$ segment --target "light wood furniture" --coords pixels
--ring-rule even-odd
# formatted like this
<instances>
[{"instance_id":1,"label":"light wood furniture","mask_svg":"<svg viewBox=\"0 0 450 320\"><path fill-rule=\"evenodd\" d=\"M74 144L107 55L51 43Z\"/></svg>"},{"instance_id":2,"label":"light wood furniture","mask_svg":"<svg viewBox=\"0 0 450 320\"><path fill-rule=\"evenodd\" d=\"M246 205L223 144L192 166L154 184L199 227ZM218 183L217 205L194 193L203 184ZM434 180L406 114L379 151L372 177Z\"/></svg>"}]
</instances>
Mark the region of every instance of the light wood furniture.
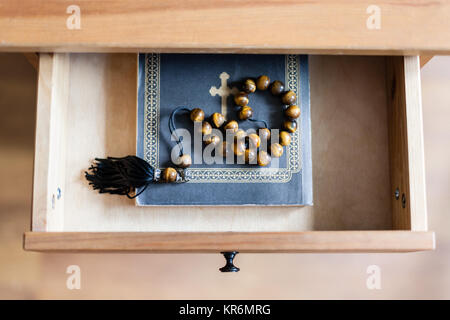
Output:
<instances>
[{"instance_id":1,"label":"light wood furniture","mask_svg":"<svg viewBox=\"0 0 450 320\"><path fill-rule=\"evenodd\" d=\"M427 64L433 57L432 55L423 55L425 56L420 56L420 64L421 68Z\"/></svg>"},{"instance_id":2,"label":"light wood furniture","mask_svg":"<svg viewBox=\"0 0 450 320\"><path fill-rule=\"evenodd\" d=\"M95 156L117 156L135 153L136 118L137 54L114 54L56 53L40 54L33 205L31 232L25 233L24 246L26 250L47 251L212 252L236 250L242 252L392 252L430 250L434 248L434 233L427 230L419 56L402 57L310 56L314 207L137 207L127 199L94 193L87 184L82 174Z\"/></svg>"},{"instance_id":3,"label":"light wood furniture","mask_svg":"<svg viewBox=\"0 0 450 320\"><path fill-rule=\"evenodd\" d=\"M269 0L262 2L247 0L186 0L181 2L176 0L121 0L99 1L80 0L73 2L22 0L2 0L0 14L0 51L81 52L180 52L278 52L335 54L420 55L450 54L450 1L427 1L379 0L373 3L354 0L331 0L289 1ZM72 5L77 5L80 13L80 29L69 29L67 24L75 13ZM380 24L370 22L379 13ZM247 27L241 27L244 20Z\"/></svg>"}]
</instances>

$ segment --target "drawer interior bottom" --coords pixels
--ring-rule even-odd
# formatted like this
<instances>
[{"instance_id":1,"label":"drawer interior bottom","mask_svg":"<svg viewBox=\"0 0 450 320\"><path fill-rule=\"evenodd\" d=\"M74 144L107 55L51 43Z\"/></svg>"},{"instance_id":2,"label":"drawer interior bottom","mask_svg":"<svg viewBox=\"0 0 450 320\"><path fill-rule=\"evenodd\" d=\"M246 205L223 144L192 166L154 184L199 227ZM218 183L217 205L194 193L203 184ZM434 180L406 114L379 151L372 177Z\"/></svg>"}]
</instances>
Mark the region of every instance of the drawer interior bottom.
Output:
<instances>
[{"instance_id":1,"label":"drawer interior bottom","mask_svg":"<svg viewBox=\"0 0 450 320\"><path fill-rule=\"evenodd\" d=\"M136 207L134 202L122 197L98 194L92 191L84 178L84 172L95 156L121 156L135 153L136 125L137 54L65 54L41 55L40 63L37 132L36 167L50 168L35 173L35 188L32 231L162 231L166 232L177 231L213 232L224 231L296 231L323 230L393 230L392 217L386 77L386 57L329 56L310 56L312 140L314 207ZM48 144L44 143L45 135L50 136Z\"/></svg>"}]
</instances>

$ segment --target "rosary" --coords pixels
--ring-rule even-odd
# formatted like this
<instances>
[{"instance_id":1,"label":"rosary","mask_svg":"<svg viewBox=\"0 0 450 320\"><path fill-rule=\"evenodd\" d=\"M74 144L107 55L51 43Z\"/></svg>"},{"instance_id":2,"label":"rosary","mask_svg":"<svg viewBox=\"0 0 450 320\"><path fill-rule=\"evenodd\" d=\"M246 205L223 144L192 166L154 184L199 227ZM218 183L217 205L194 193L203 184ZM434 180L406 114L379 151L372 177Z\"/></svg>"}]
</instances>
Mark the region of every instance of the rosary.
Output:
<instances>
[{"instance_id":1,"label":"rosary","mask_svg":"<svg viewBox=\"0 0 450 320\"><path fill-rule=\"evenodd\" d=\"M295 103L297 99L296 94L292 91L286 91L283 82L276 80L270 83L270 78L266 75L261 75L256 80L248 78L242 83L242 90L234 96L234 101L238 108L238 117L240 121L249 121L262 123L265 127L259 128L258 133L249 133L239 128L238 122L234 120L227 121L221 113L214 113L209 117L209 121L205 121L205 112L199 108L190 109L186 107L179 107L173 110L169 118L168 127L180 150L179 156L174 162L175 167L168 167L162 170L153 167L144 160L135 156L129 156L121 158L109 157L105 159L96 158L94 163L84 175L93 189L102 193L125 195L131 199L140 195L153 182L170 183L176 183L187 182L184 170L192 165L192 157L183 151L182 138L176 135L175 116L183 112L188 114L192 122L197 124L201 129L205 144L217 147L220 156L225 157L232 154L243 159L246 164L256 164L262 167L269 165L273 157L278 158L283 155L283 147L289 145L291 141L291 134L297 130L297 119L300 115L300 108ZM271 131L264 120L253 119L253 110L249 105L249 94L256 92L258 90L262 91L269 90L273 96L280 96L283 107L285 119L282 125L283 129L279 134L279 141L270 145L269 152L259 149L262 141L267 142L271 136ZM219 136L212 133L213 127L233 134L233 142L223 141ZM141 190L133 194L133 190L141 188Z\"/></svg>"}]
</instances>

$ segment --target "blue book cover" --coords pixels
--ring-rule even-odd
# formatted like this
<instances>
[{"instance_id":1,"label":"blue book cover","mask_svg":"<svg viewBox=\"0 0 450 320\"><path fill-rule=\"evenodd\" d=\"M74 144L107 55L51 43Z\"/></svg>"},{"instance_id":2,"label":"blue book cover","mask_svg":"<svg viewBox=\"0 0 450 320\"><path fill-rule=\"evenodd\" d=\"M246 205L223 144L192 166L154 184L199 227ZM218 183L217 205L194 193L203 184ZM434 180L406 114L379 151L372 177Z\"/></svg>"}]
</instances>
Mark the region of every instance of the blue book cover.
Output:
<instances>
[{"instance_id":1,"label":"blue book cover","mask_svg":"<svg viewBox=\"0 0 450 320\"><path fill-rule=\"evenodd\" d=\"M171 138L168 122L171 113L176 107L203 108L207 117L217 111L224 114L228 120L238 120L240 129L258 129L257 123L248 121L239 121L232 93L236 91L242 80L268 74L271 80L280 80L284 82L286 90L291 90L297 94L297 104L301 109L301 116L297 119L298 129L292 136L291 144L284 148L283 155L266 168L255 165L218 163L206 164L197 160L202 157L193 146L191 153L193 165L186 170L186 175L189 181L185 183L170 184L158 183L150 185L137 199L136 203L141 206L188 205L290 205L294 206L313 205L312 186L310 109L308 57L303 55L256 55L234 54L140 54L138 69L137 144L137 155L156 168L171 166L171 153L175 143ZM266 120L269 128L281 129L284 118L283 107L279 97L275 97L267 90L254 93L249 96L254 118ZM193 130L193 125L188 116L176 118L177 127Z\"/></svg>"}]
</instances>

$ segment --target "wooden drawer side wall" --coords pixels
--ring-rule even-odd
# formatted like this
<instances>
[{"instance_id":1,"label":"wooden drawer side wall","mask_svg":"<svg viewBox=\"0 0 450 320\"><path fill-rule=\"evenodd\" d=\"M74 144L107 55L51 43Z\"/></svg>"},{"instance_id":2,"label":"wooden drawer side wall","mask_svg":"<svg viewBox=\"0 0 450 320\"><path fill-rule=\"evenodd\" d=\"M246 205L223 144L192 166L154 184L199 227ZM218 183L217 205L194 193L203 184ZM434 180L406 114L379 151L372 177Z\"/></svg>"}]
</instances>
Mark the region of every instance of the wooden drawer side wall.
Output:
<instances>
[{"instance_id":1,"label":"wooden drawer side wall","mask_svg":"<svg viewBox=\"0 0 450 320\"><path fill-rule=\"evenodd\" d=\"M33 204L32 231L63 230L64 208L64 197L60 197L64 191L66 142L65 128L69 95L69 71L70 67L69 54L41 54L39 61L38 95L37 104L35 153L33 185Z\"/></svg>"},{"instance_id":2,"label":"wooden drawer side wall","mask_svg":"<svg viewBox=\"0 0 450 320\"><path fill-rule=\"evenodd\" d=\"M393 224L394 229L402 230L427 231L427 215L425 183L423 129L419 56L409 57L388 57L386 65L387 69L387 82L388 104L390 163Z\"/></svg>"}]
</instances>

